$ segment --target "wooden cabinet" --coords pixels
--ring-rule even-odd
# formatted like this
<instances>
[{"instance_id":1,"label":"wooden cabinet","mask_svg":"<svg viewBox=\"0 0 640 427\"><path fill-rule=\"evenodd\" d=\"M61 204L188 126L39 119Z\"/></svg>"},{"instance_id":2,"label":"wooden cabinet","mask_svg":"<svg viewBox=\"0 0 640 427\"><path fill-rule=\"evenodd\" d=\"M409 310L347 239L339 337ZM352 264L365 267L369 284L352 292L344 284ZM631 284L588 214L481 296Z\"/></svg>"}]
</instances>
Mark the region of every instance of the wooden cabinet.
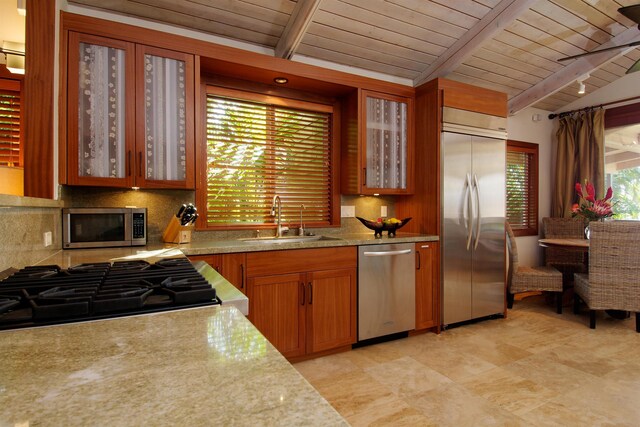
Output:
<instances>
[{"instance_id":1,"label":"wooden cabinet","mask_svg":"<svg viewBox=\"0 0 640 427\"><path fill-rule=\"evenodd\" d=\"M247 253L247 294L250 306L249 319L285 357L292 358L331 350L350 345L356 341L356 277L357 253L354 247L325 249L311 249Z\"/></svg>"},{"instance_id":2,"label":"wooden cabinet","mask_svg":"<svg viewBox=\"0 0 640 427\"><path fill-rule=\"evenodd\" d=\"M70 31L68 40L67 97L67 183L73 185L157 188L194 188L194 90L195 79L193 55Z\"/></svg>"},{"instance_id":3,"label":"wooden cabinet","mask_svg":"<svg viewBox=\"0 0 640 427\"><path fill-rule=\"evenodd\" d=\"M246 294L246 276L245 272L246 266L246 253L231 253L228 254L193 255L188 257L191 261L205 261L215 269L229 282L242 292Z\"/></svg>"},{"instance_id":4,"label":"wooden cabinet","mask_svg":"<svg viewBox=\"0 0 640 427\"><path fill-rule=\"evenodd\" d=\"M414 110L412 98L364 90L359 90L358 94L353 94L345 100L345 110L343 122L342 167L342 192L348 194L411 194L413 190L414 174L414 126L413 122Z\"/></svg>"},{"instance_id":5,"label":"wooden cabinet","mask_svg":"<svg viewBox=\"0 0 640 427\"><path fill-rule=\"evenodd\" d=\"M435 328L438 333L440 329L440 291L439 268L439 246L438 242L420 242L416 244L416 289L415 293L416 297L416 330Z\"/></svg>"}]
</instances>

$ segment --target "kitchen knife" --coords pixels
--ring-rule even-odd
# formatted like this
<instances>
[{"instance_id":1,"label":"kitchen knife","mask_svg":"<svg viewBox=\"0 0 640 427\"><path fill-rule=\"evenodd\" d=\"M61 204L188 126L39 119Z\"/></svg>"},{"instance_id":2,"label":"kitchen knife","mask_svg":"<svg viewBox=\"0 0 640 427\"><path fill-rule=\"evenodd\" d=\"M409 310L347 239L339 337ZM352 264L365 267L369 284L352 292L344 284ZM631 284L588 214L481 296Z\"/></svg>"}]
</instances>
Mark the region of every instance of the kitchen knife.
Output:
<instances>
[{"instance_id":1,"label":"kitchen knife","mask_svg":"<svg viewBox=\"0 0 640 427\"><path fill-rule=\"evenodd\" d=\"M178 213L176 215L177 218L181 218L184 212L187 207L187 205L183 204L182 205L179 209Z\"/></svg>"}]
</instances>

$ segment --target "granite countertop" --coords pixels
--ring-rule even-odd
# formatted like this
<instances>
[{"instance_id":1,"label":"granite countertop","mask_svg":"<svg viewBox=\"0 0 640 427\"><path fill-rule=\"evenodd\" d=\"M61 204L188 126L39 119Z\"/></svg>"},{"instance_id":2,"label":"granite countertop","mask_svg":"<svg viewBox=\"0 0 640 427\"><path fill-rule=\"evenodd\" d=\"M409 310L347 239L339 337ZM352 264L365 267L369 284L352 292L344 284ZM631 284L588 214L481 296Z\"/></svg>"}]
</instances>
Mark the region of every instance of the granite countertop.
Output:
<instances>
[{"instance_id":1,"label":"granite countertop","mask_svg":"<svg viewBox=\"0 0 640 427\"><path fill-rule=\"evenodd\" d=\"M246 239L197 241L179 245L179 249L186 255L197 255L263 251L330 247L372 245L433 241L439 241L439 236L408 233L398 233L396 237L390 238L385 234L382 238L375 238L373 232L368 233L348 234L329 234L322 240L299 242L289 242L286 238L277 243L265 243L254 240Z\"/></svg>"},{"instance_id":2,"label":"granite countertop","mask_svg":"<svg viewBox=\"0 0 640 427\"><path fill-rule=\"evenodd\" d=\"M345 421L235 307L215 306L88 322L0 332L0 425L327 425L348 425Z\"/></svg>"}]
</instances>

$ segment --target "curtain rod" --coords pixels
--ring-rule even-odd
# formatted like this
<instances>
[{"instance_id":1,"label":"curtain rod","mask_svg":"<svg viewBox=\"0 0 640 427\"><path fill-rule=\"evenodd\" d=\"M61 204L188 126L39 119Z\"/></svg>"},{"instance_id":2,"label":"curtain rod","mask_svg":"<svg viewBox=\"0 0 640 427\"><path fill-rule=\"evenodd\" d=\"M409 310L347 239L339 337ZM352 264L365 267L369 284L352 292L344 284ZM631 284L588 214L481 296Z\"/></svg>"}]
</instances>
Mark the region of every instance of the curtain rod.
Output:
<instances>
[{"instance_id":1,"label":"curtain rod","mask_svg":"<svg viewBox=\"0 0 640 427\"><path fill-rule=\"evenodd\" d=\"M561 118L573 113L577 112L586 111L593 109L600 108L611 105L629 101L633 100L640 99L640 96L632 97L615 101L612 101L598 105L594 106L584 107L579 109L558 113L552 113L548 115L548 119L553 119L557 117Z\"/></svg>"}]
</instances>

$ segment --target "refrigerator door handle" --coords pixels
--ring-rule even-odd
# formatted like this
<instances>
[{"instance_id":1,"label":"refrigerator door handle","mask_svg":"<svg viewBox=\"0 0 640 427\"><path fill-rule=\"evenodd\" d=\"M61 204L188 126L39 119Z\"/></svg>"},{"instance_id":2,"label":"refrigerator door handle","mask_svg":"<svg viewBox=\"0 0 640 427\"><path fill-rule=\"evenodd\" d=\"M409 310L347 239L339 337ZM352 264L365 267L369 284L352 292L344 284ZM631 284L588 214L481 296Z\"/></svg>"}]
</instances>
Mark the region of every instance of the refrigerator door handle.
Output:
<instances>
[{"instance_id":1,"label":"refrigerator door handle","mask_svg":"<svg viewBox=\"0 0 640 427\"><path fill-rule=\"evenodd\" d=\"M479 185L478 181L477 174L474 174L474 186L476 198L477 205L476 224L476 237L474 246L474 250L477 249L480 237L481 231L481 217L480 202Z\"/></svg>"},{"instance_id":2,"label":"refrigerator door handle","mask_svg":"<svg viewBox=\"0 0 640 427\"><path fill-rule=\"evenodd\" d=\"M467 172L465 182L465 197L466 207L464 210L466 214L466 221L465 226L467 234L467 238L466 249L469 250L470 248L472 237L472 232L473 220L472 216L473 212L472 201L471 188L472 184L471 179L471 175Z\"/></svg>"}]
</instances>

